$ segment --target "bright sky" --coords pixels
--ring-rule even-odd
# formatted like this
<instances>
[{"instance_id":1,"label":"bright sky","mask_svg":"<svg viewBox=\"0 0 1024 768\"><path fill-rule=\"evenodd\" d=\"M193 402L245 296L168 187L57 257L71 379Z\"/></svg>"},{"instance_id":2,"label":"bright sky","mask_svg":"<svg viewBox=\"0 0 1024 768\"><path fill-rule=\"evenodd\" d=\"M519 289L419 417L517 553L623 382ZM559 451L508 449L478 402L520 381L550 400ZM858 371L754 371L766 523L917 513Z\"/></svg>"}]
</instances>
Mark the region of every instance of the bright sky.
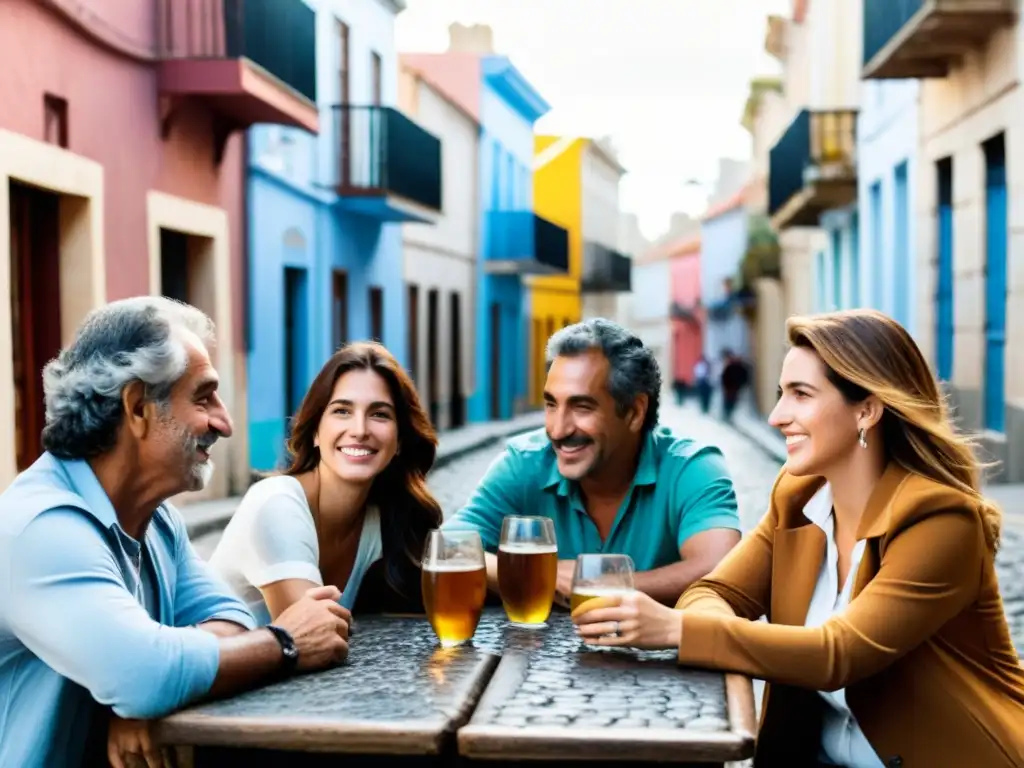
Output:
<instances>
[{"instance_id":1,"label":"bright sky","mask_svg":"<svg viewBox=\"0 0 1024 768\"><path fill-rule=\"evenodd\" d=\"M623 208L638 213L643 231L650 239L664 232L672 211L700 212L717 171L717 157L749 158L751 141L739 122L752 76L778 73L778 65L763 50L766 14L787 12L791 0L408 0L408 9L398 16L397 39L399 51L441 52L447 48L447 26L452 22L489 24L493 28L496 52L508 54L554 109L537 123L536 132L611 138L628 173L620 188ZM696 179L703 187L686 183Z\"/></svg>"}]
</instances>

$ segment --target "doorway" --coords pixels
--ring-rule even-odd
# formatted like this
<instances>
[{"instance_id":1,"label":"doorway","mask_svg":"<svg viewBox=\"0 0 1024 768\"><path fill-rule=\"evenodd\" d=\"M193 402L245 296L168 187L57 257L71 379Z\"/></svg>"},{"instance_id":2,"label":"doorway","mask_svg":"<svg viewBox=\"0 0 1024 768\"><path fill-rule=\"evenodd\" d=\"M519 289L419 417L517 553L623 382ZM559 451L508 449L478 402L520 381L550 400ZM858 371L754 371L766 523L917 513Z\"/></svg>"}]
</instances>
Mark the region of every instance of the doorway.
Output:
<instances>
[{"instance_id":1,"label":"doorway","mask_svg":"<svg viewBox=\"0 0 1024 768\"><path fill-rule=\"evenodd\" d=\"M936 164L938 196L937 227L938 251L936 305L936 365L938 377L947 382L952 378L954 339L954 274L953 251L953 174L952 157L946 157Z\"/></svg>"},{"instance_id":2,"label":"doorway","mask_svg":"<svg viewBox=\"0 0 1024 768\"><path fill-rule=\"evenodd\" d=\"M42 367L59 353L61 346L60 287L60 199L58 195L25 185L10 182L10 238L11 268L10 293L12 324L15 418L15 450L16 470L23 471L42 454L41 432L45 424L45 407L42 380Z\"/></svg>"},{"instance_id":3,"label":"doorway","mask_svg":"<svg viewBox=\"0 0 1024 768\"><path fill-rule=\"evenodd\" d=\"M287 440L291 433L291 421L298 411L305 392L304 369L304 359L305 343L309 336L307 324L306 270L301 268L286 267L284 271L284 389L285 393L284 404L285 435Z\"/></svg>"},{"instance_id":4,"label":"doorway","mask_svg":"<svg viewBox=\"0 0 1024 768\"><path fill-rule=\"evenodd\" d=\"M450 303L450 345L449 368L449 427L453 429L461 427L465 424L465 405L462 393L462 366L461 298L458 292L452 292L449 297Z\"/></svg>"},{"instance_id":5,"label":"doorway","mask_svg":"<svg viewBox=\"0 0 1024 768\"><path fill-rule=\"evenodd\" d=\"M439 308L439 293L437 289L428 290L427 303L427 399L430 419L435 428L438 428L439 409L440 403L439 370L439 337L440 333Z\"/></svg>"},{"instance_id":6,"label":"doorway","mask_svg":"<svg viewBox=\"0 0 1024 768\"><path fill-rule=\"evenodd\" d=\"M369 320L370 336L371 340L384 344L383 338L384 334L383 327L383 290L379 287L374 286L369 288L368 298L369 300Z\"/></svg>"},{"instance_id":7,"label":"doorway","mask_svg":"<svg viewBox=\"0 0 1024 768\"><path fill-rule=\"evenodd\" d=\"M335 352L348 341L348 285L347 274L344 270L334 269L332 275L332 344Z\"/></svg>"},{"instance_id":8,"label":"doorway","mask_svg":"<svg viewBox=\"0 0 1024 768\"><path fill-rule=\"evenodd\" d=\"M1005 355L1006 333L1008 212L1005 145L1004 134L1000 134L983 145L985 160L985 239L986 249L985 294L985 388L983 400L983 428L996 432L1003 432L1005 428Z\"/></svg>"},{"instance_id":9,"label":"doorway","mask_svg":"<svg viewBox=\"0 0 1024 768\"><path fill-rule=\"evenodd\" d=\"M490 302L490 319L489 326L490 340L490 419L495 420L501 419L501 378L502 374L501 363L501 307L499 302Z\"/></svg>"}]
</instances>

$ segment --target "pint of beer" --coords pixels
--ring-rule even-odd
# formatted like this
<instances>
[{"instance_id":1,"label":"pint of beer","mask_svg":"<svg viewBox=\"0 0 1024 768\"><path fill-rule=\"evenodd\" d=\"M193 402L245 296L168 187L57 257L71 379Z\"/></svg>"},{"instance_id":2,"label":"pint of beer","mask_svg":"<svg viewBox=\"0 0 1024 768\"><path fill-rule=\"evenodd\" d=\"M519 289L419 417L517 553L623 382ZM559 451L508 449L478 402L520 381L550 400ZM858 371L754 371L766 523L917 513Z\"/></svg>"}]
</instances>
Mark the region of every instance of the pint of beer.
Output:
<instances>
[{"instance_id":1,"label":"pint of beer","mask_svg":"<svg viewBox=\"0 0 1024 768\"><path fill-rule=\"evenodd\" d=\"M548 517L505 517L497 557L499 590L508 619L512 624L527 627L543 626L549 617L556 588L558 554L553 525Z\"/></svg>"},{"instance_id":2,"label":"pint of beer","mask_svg":"<svg viewBox=\"0 0 1024 768\"><path fill-rule=\"evenodd\" d=\"M472 639L478 625L486 596L487 583L482 544L477 532L444 531L436 530L429 534L423 559L421 581L423 600L428 619L441 645L447 647L459 645Z\"/></svg>"}]
</instances>

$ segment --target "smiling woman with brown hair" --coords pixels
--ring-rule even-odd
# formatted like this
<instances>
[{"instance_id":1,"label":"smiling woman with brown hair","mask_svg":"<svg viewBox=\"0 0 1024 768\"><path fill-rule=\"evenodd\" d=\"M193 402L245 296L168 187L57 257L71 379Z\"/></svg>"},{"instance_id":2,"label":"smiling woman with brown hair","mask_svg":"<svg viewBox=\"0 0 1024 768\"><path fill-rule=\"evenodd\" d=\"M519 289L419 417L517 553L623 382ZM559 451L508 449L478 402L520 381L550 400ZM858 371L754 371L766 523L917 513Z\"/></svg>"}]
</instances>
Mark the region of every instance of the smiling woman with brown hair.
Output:
<instances>
[{"instance_id":1,"label":"smiling woman with brown hair","mask_svg":"<svg viewBox=\"0 0 1024 768\"><path fill-rule=\"evenodd\" d=\"M358 604L379 611L385 607L415 610L420 607L419 561L429 531L441 525L441 508L426 486L426 475L435 460L437 439L412 382L396 360L381 344L368 342L346 345L330 358L313 381L295 417L289 447L292 460L283 474L263 479L250 488L209 562L246 601L260 623L269 623L311 587L326 583L342 591L341 605L352 610L359 595L367 592L367 581L373 582L372 593Z\"/></svg>"},{"instance_id":2,"label":"smiling woman with brown hair","mask_svg":"<svg viewBox=\"0 0 1024 768\"><path fill-rule=\"evenodd\" d=\"M760 766L984 766L990 768L1024 767L1024 676L1008 630L993 563L1000 536L1000 511L980 494L981 471L969 441L956 432L936 381L912 337L889 317L868 309L790 319L787 330L792 347L783 363L779 401L769 419L786 437L788 459L773 488L767 514L714 571L688 589L673 610L637 594L619 600L595 599L573 613L581 635L594 644L653 648L678 647L680 664L737 672L767 681L756 762Z\"/></svg>"}]
</instances>

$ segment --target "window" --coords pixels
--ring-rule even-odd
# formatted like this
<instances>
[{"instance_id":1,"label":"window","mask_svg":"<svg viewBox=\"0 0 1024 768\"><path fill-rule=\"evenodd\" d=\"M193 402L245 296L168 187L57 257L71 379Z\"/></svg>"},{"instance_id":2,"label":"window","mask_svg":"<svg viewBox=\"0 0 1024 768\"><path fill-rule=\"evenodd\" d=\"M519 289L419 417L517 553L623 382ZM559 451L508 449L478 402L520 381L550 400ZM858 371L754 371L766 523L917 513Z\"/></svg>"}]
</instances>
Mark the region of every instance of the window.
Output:
<instances>
[{"instance_id":1,"label":"window","mask_svg":"<svg viewBox=\"0 0 1024 768\"><path fill-rule=\"evenodd\" d=\"M348 294L347 273L342 270L334 270L332 277L332 342L334 351L347 342L348 338L347 320L348 314L348 308L347 304Z\"/></svg>"},{"instance_id":2,"label":"window","mask_svg":"<svg viewBox=\"0 0 1024 768\"><path fill-rule=\"evenodd\" d=\"M419 295L418 286L410 283L407 288L408 294L407 319L408 324L407 328L408 342L408 369L415 383L418 377L419 351Z\"/></svg>"},{"instance_id":3,"label":"window","mask_svg":"<svg viewBox=\"0 0 1024 768\"><path fill-rule=\"evenodd\" d=\"M68 148L68 104L66 100L51 94L44 94L44 140L48 143L64 148Z\"/></svg>"},{"instance_id":4,"label":"window","mask_svg":"<svg viewBox=\"0 0 1024 768\"><path fill-rule=\"evenodd\" d=\"M339 103L344 104L349 103L349 55L350 51L349 40L349 26L337 19L335 27L338 44L338 51Z\"/></svg>"},{"instance_id":5,"label":"window","mask_svg":"<svg viewBox=\"0 0 1024 768\"><path fill-rule=\"evenodd\" d=\"M369 290L370 335L371 339L383 343L383 293L382 288L373 285Z\"/></svg>"},{"instance_id":6,"label":"window","mask_svg":"<svg viewBox=\"0 0 1024 768\"><path fill-rule=\"evenodd\" d=\"M382 60L380 55L375 52L371 52L371 64L372 104L379 106L382 104Z\"/></svg>"}]
</instances>

